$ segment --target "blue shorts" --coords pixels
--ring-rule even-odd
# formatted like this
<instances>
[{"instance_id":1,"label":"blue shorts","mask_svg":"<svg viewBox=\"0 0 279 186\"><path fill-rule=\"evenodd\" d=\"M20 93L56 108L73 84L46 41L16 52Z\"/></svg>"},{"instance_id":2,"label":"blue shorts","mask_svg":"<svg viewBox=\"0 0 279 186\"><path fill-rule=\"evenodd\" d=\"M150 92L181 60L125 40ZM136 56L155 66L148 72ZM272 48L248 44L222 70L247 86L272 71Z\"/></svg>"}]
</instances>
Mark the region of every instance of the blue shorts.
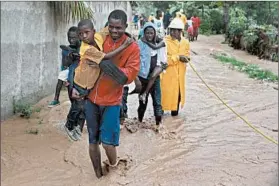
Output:
<instances>
[{"instance_id":1,"label":"blue shorts","mask_svg":"<svg viewBox=\"0 0 279 186\"><path fill-rule=\"evenodd\" d=\"M89 144L93 144L102 143L108 145L118 146L119 144L120 128L120 117L119 119L120 111L120 105L110 106L100 106L91 102L88 98L86 101L85 99L85 113L89 138Z\"/></svg>"}]
</instances>

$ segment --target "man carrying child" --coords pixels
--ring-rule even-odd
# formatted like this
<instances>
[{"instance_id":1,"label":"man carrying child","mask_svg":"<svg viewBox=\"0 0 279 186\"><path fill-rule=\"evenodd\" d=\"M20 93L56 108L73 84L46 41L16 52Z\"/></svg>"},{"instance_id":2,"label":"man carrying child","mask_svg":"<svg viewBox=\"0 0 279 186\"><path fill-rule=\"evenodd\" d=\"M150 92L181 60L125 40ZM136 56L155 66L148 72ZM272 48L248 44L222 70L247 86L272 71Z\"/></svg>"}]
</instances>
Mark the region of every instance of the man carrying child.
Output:
<instances>
[{"instance_id":1,"label":"man carrying child","mask_svg":"<svg viewBox=\"0 0 279 186\"><path fill-rule=\"evenodd\" d=\"M132 82L136 77L138 73L140 64L139 59L139 48L135 42L131 42L127 35L125 35L125 30L127 26L127 16L125 12L121 10L115 10L110 13L108 20L108 26L109 34L106 38L103 44L103 49L104 53L100 52L101 48L96 43L93 38L94 38L95 31L92 22L86 21L81 21L78 25L80 36L84 43L91 46L84 53L85 59L84 61L82 55L79 66L75 72L74 88L71 95L75 98L85 100L85 113L89 138L89 154L97 177L99 178L103 175L101 163L101 157L99 144L102 143L108 158L108 165L113 167L118 165L119 160L117 157L116 146L119 146L120 126L120 108L123 90L123 86ZM91 76L84 79L79 79L78 74L79 69L82 72ZM89 67L95 69L96 73L94 76L90 73L87 72L93 69L89 69ZM101 72L96 69L100 68ZM85 79L85 84L80 82L84 82ZM96 78L96 74L99 76Z\"/></svg>"}]
</instances>

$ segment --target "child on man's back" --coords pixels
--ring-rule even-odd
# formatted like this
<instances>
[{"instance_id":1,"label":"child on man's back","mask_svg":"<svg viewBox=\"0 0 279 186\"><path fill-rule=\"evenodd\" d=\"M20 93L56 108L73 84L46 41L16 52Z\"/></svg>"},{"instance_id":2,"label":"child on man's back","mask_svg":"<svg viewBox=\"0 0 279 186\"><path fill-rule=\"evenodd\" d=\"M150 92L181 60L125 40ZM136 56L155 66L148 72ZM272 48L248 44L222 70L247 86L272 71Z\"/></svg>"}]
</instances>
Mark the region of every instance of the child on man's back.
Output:
<instances>
[{"instance_id":1,"label":"child on man's back","mask_svg":"<svg viewBox=\"0 0 279 186\"><path fill-rule=\"evenodd\" d=\"M82 40L82 43L80 51L80 62L78 66L75 71L74 84L74 88L78 91L80 96L88 96L89 92L94 86L100 74L100 70L99 65L102 60L110 59L115 56L127 47L132 43L133 39L129 38L117 49L107 54L103 53L102 50L103 38L99 33L95 33L95 30L93 24L90 20L81 20L78 25L79 33Z\"/></svg>"}]
</instances>

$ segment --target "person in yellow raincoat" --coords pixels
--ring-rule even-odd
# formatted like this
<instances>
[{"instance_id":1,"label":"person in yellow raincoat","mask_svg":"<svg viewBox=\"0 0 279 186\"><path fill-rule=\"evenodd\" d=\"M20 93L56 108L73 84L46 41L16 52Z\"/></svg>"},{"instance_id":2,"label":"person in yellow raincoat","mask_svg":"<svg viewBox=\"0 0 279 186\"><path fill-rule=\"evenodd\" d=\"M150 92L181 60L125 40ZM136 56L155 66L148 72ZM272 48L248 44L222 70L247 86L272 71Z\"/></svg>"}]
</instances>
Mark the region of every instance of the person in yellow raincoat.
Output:
<instances>
[{"instance_id":1,"label":"person in yellow raincoat","mask_svg":"<svg viewBox=\"0 0 279 186\"><path fill-rule=\"evenodd\" d=\"M183 107L185 103L185 86L186 64L190 59L190 50L189 41L185 39L185 38L181 36L182 31L184 28L184 24L181 19L175 17L169 25L170 31L170 35L166 36L165 40L167 48L167 60L168 66L165 73L161 73L161 79L162 101L162 109L165 111L171 111L171 116L177 116L179 111L179 106Z\"/></svg>"},{"instance_id":2,"label":"person in yellow raincoat","mask_svg":"<svg viewBox=\"0 0 279 186\"><path fill-rule=\"evenodd\" d=\"M187 23L187 18L185 14L183 13L183 9L181 9L180 12L181 17L179 18L183 21L184 25L184 27Z\"/></svg>"}]
</instances>

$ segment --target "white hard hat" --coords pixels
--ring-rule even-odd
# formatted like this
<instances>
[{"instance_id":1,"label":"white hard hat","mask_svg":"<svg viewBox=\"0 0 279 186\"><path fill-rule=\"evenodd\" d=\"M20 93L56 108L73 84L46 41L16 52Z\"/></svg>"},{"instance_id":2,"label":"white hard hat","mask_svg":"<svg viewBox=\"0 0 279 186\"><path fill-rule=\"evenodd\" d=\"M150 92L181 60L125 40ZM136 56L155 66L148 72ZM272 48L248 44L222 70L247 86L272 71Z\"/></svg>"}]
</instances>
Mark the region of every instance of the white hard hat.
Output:
<instances>
[{"instance_id":1,"label":"white hard hat","mask_svg":"<svg viewBox=\"0 0 279 186\"><path fill-rule=\"evenodd\" d=\"M180 18L174 18L171 22L169 26L169 28L178 29L182 29L183 31L184 27L184 24Z\"/></svg>"}]
</instances>

